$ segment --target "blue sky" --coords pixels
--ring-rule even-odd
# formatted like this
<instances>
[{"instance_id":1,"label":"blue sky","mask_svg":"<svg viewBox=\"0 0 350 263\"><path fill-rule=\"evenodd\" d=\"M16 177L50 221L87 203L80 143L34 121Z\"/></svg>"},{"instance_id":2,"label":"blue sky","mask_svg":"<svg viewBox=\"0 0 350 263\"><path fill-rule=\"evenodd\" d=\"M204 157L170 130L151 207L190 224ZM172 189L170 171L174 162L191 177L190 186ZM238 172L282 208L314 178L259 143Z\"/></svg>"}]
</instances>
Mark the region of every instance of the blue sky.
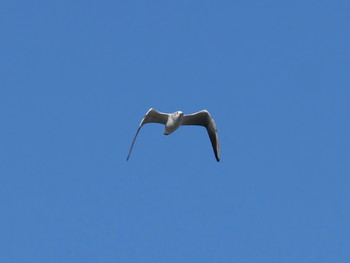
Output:
<instances>
[{"instance_id":1,"label":"blue sky","mask_svg":"<svg viewBox=\"0 0 350 263\"><path fill-rule=\"evenodd\" d=\"M350 158L349 122L350 68L349 1L61 1L18 1L1 2L0 119L1 123L0 156L0 238L0 262L294 262L350 262L350 214L349 210ZM163 136L163 127L157 124L149 124L142 127L129 162L126 157L137 127L143 116L151 107L163 112L182 110L185 114L207 109L216 120L221 146L221 162L216 163L206 130L200 127L182 127L170 136Z\"/></svg>"}]
</instances>

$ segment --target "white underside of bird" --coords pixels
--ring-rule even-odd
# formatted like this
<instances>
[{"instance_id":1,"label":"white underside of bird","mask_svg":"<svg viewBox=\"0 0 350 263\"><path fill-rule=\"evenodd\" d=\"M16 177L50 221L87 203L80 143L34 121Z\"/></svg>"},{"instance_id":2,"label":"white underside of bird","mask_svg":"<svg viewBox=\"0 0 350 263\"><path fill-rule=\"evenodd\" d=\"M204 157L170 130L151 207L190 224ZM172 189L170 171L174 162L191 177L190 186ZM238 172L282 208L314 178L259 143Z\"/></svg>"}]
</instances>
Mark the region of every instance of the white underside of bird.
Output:
<instances>
[{"instance_id":1,"label":"white underside of bird","mask_svg":"<svg viewBox=\"0 0 350 263\"><path fill-rule=\"evenodd\" d=\"M183 125L197 125L202 126L206 128L211 141L215 156L217 161L220 161L220 146L216 126L214 121L210 114L207 110L203 110L193 114L185 115L181 111L177 111L173 113L162 113L152 108L146 113L138 128L135 136L132 143L127 159L128 160L132 151L135 141L140 130L143 125L147 123L157 123L164 124L165 128L164 135L168 135L172 133L176 130Z\"/></svg>"}]
</instances>

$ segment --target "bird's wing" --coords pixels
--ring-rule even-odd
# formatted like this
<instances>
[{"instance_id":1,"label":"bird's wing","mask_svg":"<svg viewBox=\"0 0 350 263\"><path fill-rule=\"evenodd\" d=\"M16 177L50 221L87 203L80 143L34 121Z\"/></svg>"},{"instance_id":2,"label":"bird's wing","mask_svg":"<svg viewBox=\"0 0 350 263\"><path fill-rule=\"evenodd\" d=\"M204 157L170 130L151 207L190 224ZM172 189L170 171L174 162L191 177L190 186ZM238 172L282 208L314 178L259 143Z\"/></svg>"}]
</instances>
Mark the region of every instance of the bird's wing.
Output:
<instances>
[{"instance_id":1,"label":"bird's wing","mask_svg":"<svg viewBox=\"0 0 350 263\"><path fill-rule=\"evenodd\" d=\"M187 115L184 115L182 125L198 125L203 126L206 128L210 138L215 155L217 161L220 161L220 147L216 125L213 119L208 111L204 110L203 110L196 113Z\"/></svg>"},{"instance_id":2,"label":"bird's wing","mask_svg":"<svg viewBox=\"0 0 350 263\"><path fill-rule=\"evenodd\" d=\"M132 142L127 159L128 160L132 151L136 138L142 126L147 123L155 123L166 124L169 116L170 114L158 112L158 111L152 108L145 114L145 115L141 122L140 123L135 136Z\"/></svg>"}]
</instances>

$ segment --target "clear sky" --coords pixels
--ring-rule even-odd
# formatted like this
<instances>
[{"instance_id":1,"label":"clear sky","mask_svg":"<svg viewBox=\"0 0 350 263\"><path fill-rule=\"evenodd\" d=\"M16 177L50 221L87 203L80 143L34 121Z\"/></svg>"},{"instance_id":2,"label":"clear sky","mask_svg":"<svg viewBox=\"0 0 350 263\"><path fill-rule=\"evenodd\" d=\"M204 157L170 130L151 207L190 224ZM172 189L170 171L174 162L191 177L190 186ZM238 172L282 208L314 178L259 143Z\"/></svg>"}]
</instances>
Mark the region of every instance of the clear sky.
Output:
<instances>
[{"instance_id":1,"label":"clear sky","mask_svg":"<svg viewBox=\"0 0 350 263\"><path fill-rule=\"evenodd\" d=\"M0 210L0 262L58 262L229 262L296 262L335 263L350 262L350 138L350 33L350 1L187 1L39 1L5 0L0 3ZM132 139L143 116L151 107L163 112L182 111L189 114L206 108L215 119L221 145L221 162L216 162L207 133L203 127L182 127L170 136L163 136L164 127L158 124L147 124L141 129L129 162L126 159Z\"/></svg>"}]
</instances>

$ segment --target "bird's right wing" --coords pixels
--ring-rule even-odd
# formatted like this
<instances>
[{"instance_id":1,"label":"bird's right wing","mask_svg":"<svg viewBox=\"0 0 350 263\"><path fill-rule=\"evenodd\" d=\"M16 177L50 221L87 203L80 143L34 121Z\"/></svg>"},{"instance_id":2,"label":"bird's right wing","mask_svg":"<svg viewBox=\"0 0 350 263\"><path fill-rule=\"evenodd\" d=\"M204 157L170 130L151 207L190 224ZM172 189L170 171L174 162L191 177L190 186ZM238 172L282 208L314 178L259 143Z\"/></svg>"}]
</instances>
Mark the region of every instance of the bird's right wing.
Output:
<instances>
[{"instance_id":1,"label":"bird's right wing","mask_svg":"<svg viewBox=\"0 0 350 263\"><path fill-rule=\"evenodd\" d=\"M135 136L134 138L128 154L127 159L128 160L132 151L135 141L140 130L143 125L147 123L155 123L166 124L169 116L170 114L158 112L158 111L152 108L145 114L145 115L141 122L140 123Z\"/></svg>"}]
</instances>

